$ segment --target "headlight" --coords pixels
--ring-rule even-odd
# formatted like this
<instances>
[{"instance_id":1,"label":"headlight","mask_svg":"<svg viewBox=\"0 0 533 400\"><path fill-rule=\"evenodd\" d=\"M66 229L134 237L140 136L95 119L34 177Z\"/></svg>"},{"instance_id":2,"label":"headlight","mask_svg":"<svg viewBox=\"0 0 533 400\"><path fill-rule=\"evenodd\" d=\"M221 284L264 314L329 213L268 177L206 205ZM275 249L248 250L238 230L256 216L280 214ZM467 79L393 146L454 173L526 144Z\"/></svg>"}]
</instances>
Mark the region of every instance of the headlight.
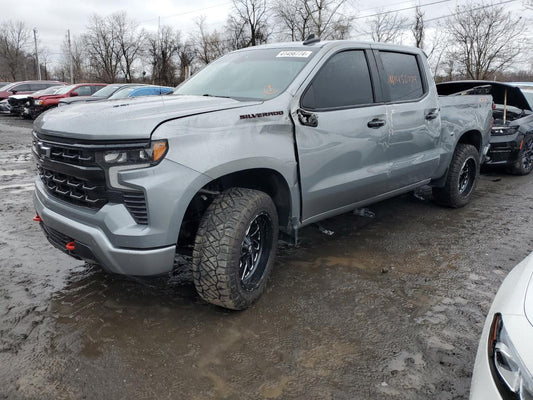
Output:
<instances>
[{"instance_id":1,"label":"headlight","mask_svg":"<svg viewBox=\"0 0 533 400\"><path fill-rule=\"evenodd\" d=\"M506 389L516 396L517 399L524 400L529 400L533 399L533 377L524 364L511 340L509 334L505 328L501 314L496 314L492 323L489 344L489 354L493 369L497 374L496 379L500 379L504 384Z\"/></svg>"},{"instance_id":2,"label":"headlight","mask_svg":"<svg viewBox=\"0 0 533 400\"><path fill-rule=\"evenodd\" d=\"M516 134L518 130L519 126L518 125L514 125L512 126L496 126L492 128L492 130L491 134L496 136L511 135Z\"/></svg>"},{"instance_id":3,"label":"headlight","mask_svg":"<svg viewBox=\"0 0 533 400\"><path fill-rule=\"evenodd\" d=\"M121 149L103 152L102 157L103 163L108 166L121 165L129 165L133 164L133 167L138 168L137 164L143 164L147 163L151 165L157 164L166 154L168 148L168 144L166 140L161 140L157 141L152 141L150 148Z\"/></svg>"},{"instance_id":4,"label":"headlight","mask_svg":"<svg viewBox=\"0 0 533 400\"><path fill-rule=\"evenodd\" d=\"M34 104L37 105L41 105L43 104L43 100L34 100Z\"/></svg>"},{"instance_id":5,"label":"headlight","mask_svg":"<svg viewBox=\"0 0 533 400\"><path fill-rule=\"evenodd\" d=\"M98 162L106 169L107 177L107 181L109 186L117 189L132 190L132 188L120 184L118 180L118 173L124 171L134 169L144 168L156 165L164 158L168 150L168 144L167 140L160 140L156 141L152 141L150 147L143 148L121 149L106 151L97 155Z\"/></svg>"}]
</instances>

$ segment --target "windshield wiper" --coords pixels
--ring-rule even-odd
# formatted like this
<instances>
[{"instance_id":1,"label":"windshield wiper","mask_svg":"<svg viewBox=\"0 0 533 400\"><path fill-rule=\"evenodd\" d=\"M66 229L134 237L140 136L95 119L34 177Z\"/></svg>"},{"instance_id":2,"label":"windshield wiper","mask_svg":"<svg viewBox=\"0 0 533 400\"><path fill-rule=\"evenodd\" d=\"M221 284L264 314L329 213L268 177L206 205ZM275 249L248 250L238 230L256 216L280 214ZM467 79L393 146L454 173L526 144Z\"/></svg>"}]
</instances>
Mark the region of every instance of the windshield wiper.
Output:
<instances>
[{"instance_id":1,"label":"windshield wiper","mask_svg":"<svg viewBox=\"0 0 533 400\"><path fill-rule=\"evenodd\" d=\"M209 97L226 98L233 98L229 96L225 96L210 94L206 93L206 94L201 95L204 96Z\"/></svg>"}]
</instances>

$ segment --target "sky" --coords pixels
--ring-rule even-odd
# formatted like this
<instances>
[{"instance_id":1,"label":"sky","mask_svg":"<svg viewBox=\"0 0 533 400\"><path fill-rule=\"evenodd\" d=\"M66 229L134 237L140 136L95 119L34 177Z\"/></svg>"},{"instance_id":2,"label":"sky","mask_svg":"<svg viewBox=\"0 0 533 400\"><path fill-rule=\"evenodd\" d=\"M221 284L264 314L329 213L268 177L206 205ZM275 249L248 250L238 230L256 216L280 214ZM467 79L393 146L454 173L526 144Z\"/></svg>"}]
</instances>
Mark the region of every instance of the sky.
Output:
<instances>
[{"instance_id":1,"label":"sky","mask_svg":"<svg viewBox=\"0 0 533 400\"><path fill-rule=\"evenodd\" d=\"M191 35L195 28L195 22L199 17L205 16L208 29L221 29L231 11L232 5L231 1L201 0L84 0L22 0L24 1L0 0L0 23L8 21L23 21L29 29L36 28L39 46L47 49L49 61L53 65L61 60L61 45L66 36L67 29L71 31L71 36L77 36L84 32L91 15L95 13L102 16L106 16L116 12L126 11L128 17L137 21L141 27L150 32L157 32L159 18L162 25L170 25L180 30L184 38ZM348 0L350 9L355 10L356 17L355 24L360 33L368 30L365 17L379 12L396 10L403 15L412 19L414 14L413 6L420 5L427 20L451 14L457 4L464 4L467 0L419 0L415 1L397 0ZM505 7L529 20L533 19L533 0L515 0L505 4ZM358 39L370 39L359 34ZM489 0L481 0L481 3L490 4ZM509 0L495 0L496 3ZM427 23L435 25L436 21ZM27 50L33 52L33 47Z\"/></svg>"}]
</instances>

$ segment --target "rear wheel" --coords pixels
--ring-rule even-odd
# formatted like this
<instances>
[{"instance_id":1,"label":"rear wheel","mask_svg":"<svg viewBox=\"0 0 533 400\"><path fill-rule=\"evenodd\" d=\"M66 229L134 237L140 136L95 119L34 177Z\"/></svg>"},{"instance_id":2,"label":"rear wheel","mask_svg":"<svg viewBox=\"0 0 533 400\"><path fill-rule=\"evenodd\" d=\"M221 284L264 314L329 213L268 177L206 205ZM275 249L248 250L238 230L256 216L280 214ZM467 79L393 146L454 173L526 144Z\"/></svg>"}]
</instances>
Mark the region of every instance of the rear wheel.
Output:
<instances>
[{"instance_id":1,"label":"rear wheel","mask_svg":"<svg viewBox=\"0 0 533 400\"><path fill-rule=\"evenodd\" d=\"M437 187L433 188L433 196L436 202L442 205L454 208L464 207L470 200L478 181L479 173L479 154L476 148L472 145L460 143L457 146L449 167L448 173L444 187Z\"/></svg>"},{"instance_id":2,"label":"rear wheel","mask_svg":"<svg viewBox=\"0 0 533 400\"><path fill-rule=\"evenodd\" d=\"M271 199L266 193L252 189L232 188L216 197L203 215L195 241L193 256L193 275L195 286L200 296L206 301L229 309L240 310L247 308L260 297L264 289L274 261L277 246L278 228L278 219L276 209Z\"/></svg>"},{"instance_id":3,"label":"rear wheel","mask_svg":"<svg viewBox=\"0 0 533 400\"><path fill-rule=\"evenodd\" d=\"M509 172L516 175L526 175L530 173L533 169L533 135L527 135L524 139L517 161L509 168Z\"/></svg>"}]
</instances>

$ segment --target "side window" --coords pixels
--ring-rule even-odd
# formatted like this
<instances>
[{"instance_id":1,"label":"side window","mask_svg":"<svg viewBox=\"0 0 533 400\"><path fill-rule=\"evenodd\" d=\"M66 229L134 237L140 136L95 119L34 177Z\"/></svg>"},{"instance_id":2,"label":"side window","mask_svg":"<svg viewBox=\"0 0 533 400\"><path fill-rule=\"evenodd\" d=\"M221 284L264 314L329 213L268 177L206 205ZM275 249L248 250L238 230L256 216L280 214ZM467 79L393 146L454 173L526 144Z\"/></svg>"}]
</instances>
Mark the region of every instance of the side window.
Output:
<instances>
[{"instance_id":1,"label":"side window","mask_svg":"<svg viewBox=\"0 0 533 400\"><path fill-rule=\"evenodd\" d=\"M93 94L104 87L106 86L91 86L91 94Z\"/></svg>"},{"instance_id":2,"label":"side window","mask_svg":"<svg viewBox=\"0 0 533 400\"><path fill-rule=\"evenodd\" d=\"M363 50L355 50L353 51L345 51L334 55L325 63L316 75L310 85L306 90L301 100L301 107L311 109L322 109L355 106L373 103L374 100L370 74L365 54Z\"/></svg>"},{"instance_id":3,"label":"side window","mask_svg":"<svg viewBox=\"0 0 533 400\"><path fill-rule=\"evenodd\" d=\"M416 55L411 54L379 51L386 75L386 84L389 90L391 101L404 101L418 99L424 94L424 88Z\"/></svg>"},{"instance_id":4,"label":"side window","mask_svg":"<svg viewBox=\"0 0 533 400\"><path fill-rule=\"evenodd\" d=\"M80 96L92 95L91 94L91 87L89 86L81 86L73 90Z\"/></svg>"},{"instance_id":5,"label":"side window","mask_svg":"<svg viewBox=\"0 0 533 400\"><path fill-rule=\"evenodd\" d=\"M30 91L30 85L28 84L20 84L22 85L18 85L12 88L11 91L15 91L20 92Z\"/></svg>"},{"instance_id":6,"label":"side window","mask_svg":"<svg viewBox=\"0 0 533 400\"><path fill-rule=\"evenodd\" d=\"M48 87L50 87L46 84L33 83L29 85L32 91L36 91L44 89Z\"/></svg>"}]
</instances>

